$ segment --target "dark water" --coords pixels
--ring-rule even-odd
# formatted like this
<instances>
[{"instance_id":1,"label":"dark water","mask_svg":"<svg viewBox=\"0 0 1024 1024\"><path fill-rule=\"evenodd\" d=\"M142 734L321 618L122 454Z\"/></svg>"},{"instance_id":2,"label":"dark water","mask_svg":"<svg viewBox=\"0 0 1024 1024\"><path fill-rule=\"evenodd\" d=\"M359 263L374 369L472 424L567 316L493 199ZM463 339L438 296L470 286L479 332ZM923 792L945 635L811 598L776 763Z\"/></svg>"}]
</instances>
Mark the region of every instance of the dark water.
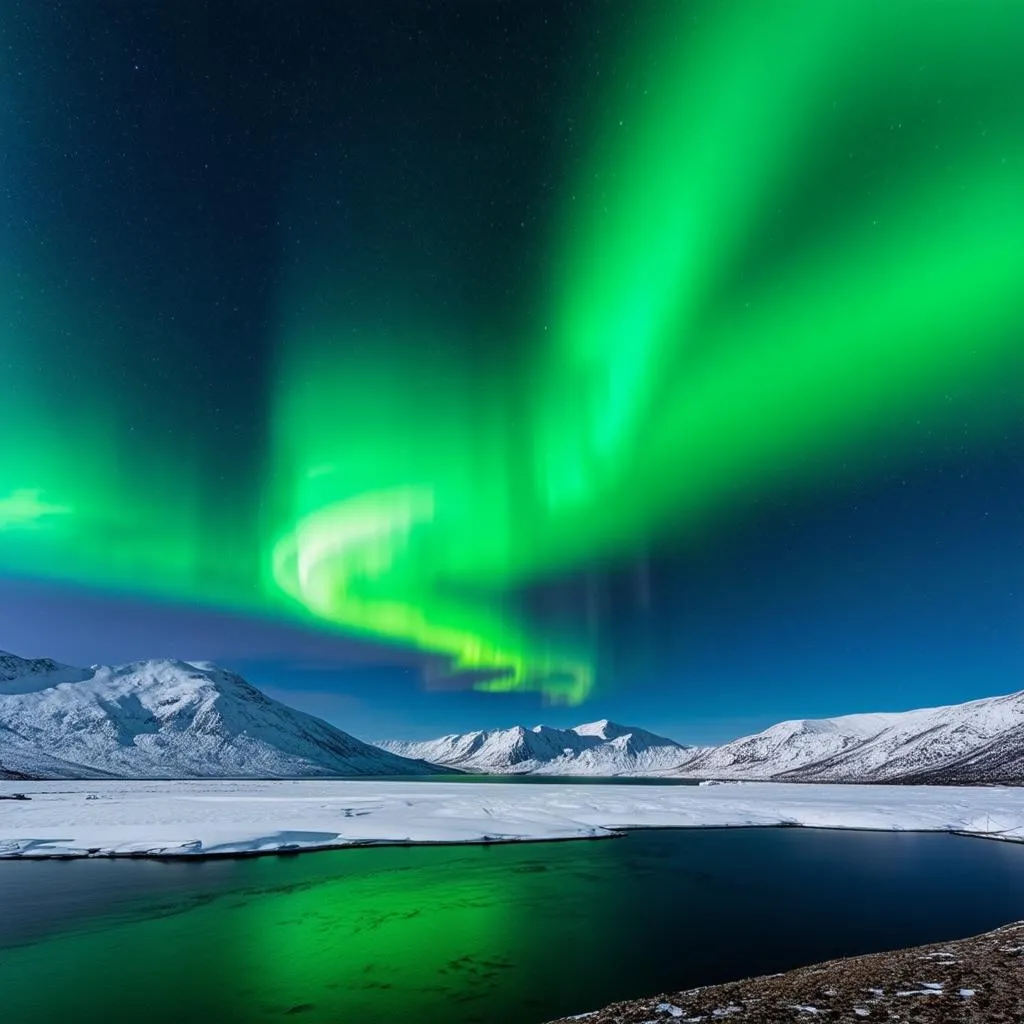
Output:
<instances>
[{"instance_id":1,"label":"dark water","mask_svg":"<svg viewBox=\"0 0 1024 1024\"><path fill-rule=\"evenodd\" d=\"M159 863L139 861L0 862L0 1018L6 1024L52 1021L323 1021L377 1024L408 1019L425 1024L531 1024L621 998L775 971L825 958L963 936L1024 916L1024 847L942 835L841 832L796 829L638 831L621 840L500 846L361 849L242 861Z\"/></svg>"}]
</instances>

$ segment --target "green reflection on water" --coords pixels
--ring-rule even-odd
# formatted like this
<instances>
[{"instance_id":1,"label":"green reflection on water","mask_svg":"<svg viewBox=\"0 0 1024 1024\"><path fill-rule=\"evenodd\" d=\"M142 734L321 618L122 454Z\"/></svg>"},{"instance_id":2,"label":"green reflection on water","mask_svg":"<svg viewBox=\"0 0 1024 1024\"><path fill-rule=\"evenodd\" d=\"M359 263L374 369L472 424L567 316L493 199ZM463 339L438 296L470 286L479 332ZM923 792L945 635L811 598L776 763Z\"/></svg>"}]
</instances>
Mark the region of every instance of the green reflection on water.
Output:
<instances>
[{"instance_id":1,"label":"green reflection on water","mask_svg":"<svg viewBox=\"0 0 1024 1024\"><path fill-rule=\"evenodd\" d=\"M256 884L219 895L197 892L130 906L64 934L0 952L0 985L5 1023L57 1020L126 1020L167 1021L221 1020L396 1021L414 1009L417 1022L488 1022L538 1020L548 1016L566 974L578 974L598 936L580 925L592 912L594 867L609 858L592 843L494 848L377 849L244 864L246 880Z\"/></svg>"},{"instance_id":2,"label":"green reflection on water","mask_svg":"<svg viewBox=\"0 0 1024 1024\"><path fill-rule=\"evenodd\" d=\"M624 998L784 970L810 962L975 934L1024 916L1024 847L941 835L777 829L635 831L622 840L459 847L373 848L244 861L173 864L110 862L0 865L0 933L25 944L0 950L0 1024L86 1024L310 1021L352 1024L534 1024ZM80 897L90 889L104 901L92 916ZM62 899L68 902L55 918L51 909Z\"/></svg>"}]
</instances>

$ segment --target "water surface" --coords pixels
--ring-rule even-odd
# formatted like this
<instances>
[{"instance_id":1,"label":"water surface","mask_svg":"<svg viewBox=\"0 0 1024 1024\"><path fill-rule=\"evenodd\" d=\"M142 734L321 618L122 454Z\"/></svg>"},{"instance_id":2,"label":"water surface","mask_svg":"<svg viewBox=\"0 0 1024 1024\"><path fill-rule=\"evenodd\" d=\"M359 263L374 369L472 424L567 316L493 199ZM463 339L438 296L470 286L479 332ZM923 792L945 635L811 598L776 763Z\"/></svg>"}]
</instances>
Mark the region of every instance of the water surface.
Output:
<instances>
[{"instance_id":1,"label":"water surface","mask_svg":"<svg viewBox=\"0 0 1024 1024\"><path fill-rule=\"evenodd\" d=\"M942 835L840 832L799 829L636 831L623 838L603 841L485 846L356 849L250 860L183 863L132 861L0 862L0 1003L4 1024L64 1019L80 1021L306 1021L374 1024L409 1019L422 1024L532 1024L617 999L770 972L821 959L967 935L1024 916L1024 847Z\"/></svg>"}]
</instances>

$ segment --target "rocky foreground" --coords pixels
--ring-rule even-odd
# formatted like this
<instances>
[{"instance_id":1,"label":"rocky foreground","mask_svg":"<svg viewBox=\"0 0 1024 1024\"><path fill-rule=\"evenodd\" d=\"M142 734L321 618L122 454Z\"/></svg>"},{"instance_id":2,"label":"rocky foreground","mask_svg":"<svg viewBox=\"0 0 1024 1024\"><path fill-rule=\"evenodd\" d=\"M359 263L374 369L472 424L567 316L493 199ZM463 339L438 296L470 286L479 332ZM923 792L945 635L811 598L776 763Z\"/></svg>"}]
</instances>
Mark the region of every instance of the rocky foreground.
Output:
<instances>
[{"instance_id":1,"label":"rocky foreground","mask_svg":"<svg viewBox=\"0 0 1024 1024\"><path fill-rule=\"evenodd\" d=\"M1024 1020L1024 921L988 933L961 940L832 961L779 974L615 1004L551 1024L568 1024L569 1020L586 1024L657 1024L724 1021L730 1024L787 1024L791 1022L901 1022L905 1024L1021 1024Z\"/></svg>"}]
</instances>

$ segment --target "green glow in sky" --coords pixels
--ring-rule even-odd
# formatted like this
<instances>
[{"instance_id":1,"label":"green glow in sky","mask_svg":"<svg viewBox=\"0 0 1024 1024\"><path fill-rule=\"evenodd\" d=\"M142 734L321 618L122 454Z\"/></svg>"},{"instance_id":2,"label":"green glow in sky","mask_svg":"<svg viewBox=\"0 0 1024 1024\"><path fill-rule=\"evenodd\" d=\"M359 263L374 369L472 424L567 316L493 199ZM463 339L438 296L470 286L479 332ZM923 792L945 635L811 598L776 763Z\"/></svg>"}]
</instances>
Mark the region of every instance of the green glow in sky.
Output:
<instances>
[{"instance_id":1,"label":"green glow in sky","mask_svg":"<svg viewBox=\"0 0 1024 1024\"><path fill-rule=\"evenodd\" d=\"M0 529L9 529L39 526L46 518L55 515L71 515L72 508L49 504L42 500L40 492L31 490L18 490L0 499Z\"/></svg>"},{"instance_id":2,"label":"green glow in sky","mask_svg":"<svg viewBox=\"0 0 1024 1024\"><path fill-rule=\"evenodd\" d=\"M290 617L434 654L487 690L538 689L552 699L580 703L599 680L598 653L584 637L558 636L530 619L516 600L522 586L687 530L777 487L811 481L827 466L909 457L922 437L946 437L965 418L997 428L1006 408L992 399L1009 375L1024 374L1024 126L1018 108L1024 9L1012 4L885 4L856 0L738 0L711 4L670 3L626 33L601 95L570 97L588 141L582 158L566 163L531 335L506 341L516 364L471 363L459 321L371 329L342 302L321 301L331 291L313 250L276 295L280 316L263 469L228 521L208 517L201 449L169 450L157 424L125 418L116 387L96 370L98 392L83 410L51 398L37 338L71 329L52 309L19 310L3 340L14 370L5 406L25 427L0 441L0 563L17 569Z\"/></svg>"}]
</instances>

